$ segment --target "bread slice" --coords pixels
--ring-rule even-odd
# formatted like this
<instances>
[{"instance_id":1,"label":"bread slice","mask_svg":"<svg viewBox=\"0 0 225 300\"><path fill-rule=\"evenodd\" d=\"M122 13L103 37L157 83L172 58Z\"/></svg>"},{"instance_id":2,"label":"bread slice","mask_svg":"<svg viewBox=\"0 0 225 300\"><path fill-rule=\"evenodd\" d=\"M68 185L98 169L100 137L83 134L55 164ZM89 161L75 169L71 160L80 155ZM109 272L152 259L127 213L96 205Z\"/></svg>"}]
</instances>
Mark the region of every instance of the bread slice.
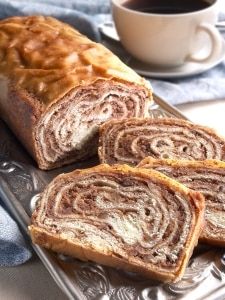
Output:
<instances>
[{"instance_id":1,"label":"bread slice","mask_svg":"<svg viewBox=\"0 0 225 300\"><path fill-rule=\"evenodd\" d=\"M157 160L150 158L145 158L139 165L139 167L154 169L159 171L172 178L177 180L189 188L201 192L204 196L206 201L205 224L204 229L200 236L200 240L209 244L220 246L225 246L225 162L213 160L198 161L166 160Z\"/></svg>"},{"instance_id":2,"label":"bread slice","mask_svg":"<svg viewBox=\"0 0 225 300\"><path fill-rule=\"evenodd\" d=\"M32 217L32 224L29 229L33 242L57 252L73 256L85 261L90 260L101 264L141 273L146 276L168 282L174 282L181 278L202 229L204 210L204 198L200 193L190 190L179 183L154 170L135 169L125 165L119 165L112 167L105 165L100 165L89 169L77 170L71 173L59 175L50 183L42 194L40 201Z\"/></svg>"},{"instance_id":3,"label":"bread slice","mask_svg":"<svg viewBox=\"0 0 225 300\"><path fill-rule=\"evenodd\" d=\"M187 121L179 119L167 118L152 119L148 118L133 118L121 120L112 120L107 122L100 127L100 135L99 156L101 163L116 164L127 164L135 166L144 158L148 156L159 159L166 158L176 159L197 160L214 159L225 160L225 139L221 137L211 129L203 126L197 125Z\"/></svg>"}]
</instances>

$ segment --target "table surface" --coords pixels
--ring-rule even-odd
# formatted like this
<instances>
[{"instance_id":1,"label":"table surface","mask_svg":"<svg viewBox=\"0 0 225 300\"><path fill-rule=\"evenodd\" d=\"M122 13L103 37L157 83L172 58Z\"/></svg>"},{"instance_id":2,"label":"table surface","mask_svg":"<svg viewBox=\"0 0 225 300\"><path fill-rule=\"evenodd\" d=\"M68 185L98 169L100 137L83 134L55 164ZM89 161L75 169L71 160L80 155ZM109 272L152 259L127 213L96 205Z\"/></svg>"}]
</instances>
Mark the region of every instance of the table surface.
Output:
<instances>
[{"instance_id":1,"label":"table surface","mask_svg":"<svg viewBox=\"0 0 225 300\"><path fill-rule=\"evenodd\" d=\"M68 299L67 298L58 287L38 258L35 256L28 262L21 266L10 268L0 268L0 299L9 300L60 300ZM215 100L204 102L183 104L178 106L178 109L186 115L191 120L197 123L215 128L219 133L225 136L224 128L225 122L225 100Z\"/></svg>"}]
</instances>

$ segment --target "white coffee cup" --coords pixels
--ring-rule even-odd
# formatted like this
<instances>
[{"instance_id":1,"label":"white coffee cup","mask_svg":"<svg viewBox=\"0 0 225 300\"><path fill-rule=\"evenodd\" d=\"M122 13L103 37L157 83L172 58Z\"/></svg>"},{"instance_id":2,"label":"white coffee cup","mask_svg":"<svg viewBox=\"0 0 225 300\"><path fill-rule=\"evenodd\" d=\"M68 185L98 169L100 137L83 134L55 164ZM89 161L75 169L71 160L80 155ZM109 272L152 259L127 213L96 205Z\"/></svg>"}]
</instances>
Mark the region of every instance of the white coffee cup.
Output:
<instances>
[{"instance_id":1,"label":"white coffee cup","mask_svg":"<svg viewBox=\"0 0 225 300\"><path fill-rule=\"evenodd\" d=\"M116 28L122 44L129 53L141 61L158 66L167 67L173 67L178 66L190 61L194 61L200 63L206 63L218 57L222 51L223 41L218 31L215 27L218 13L218 0L206 0L209 4L206 8L192 12L171 14L158 14L138 11L127 8L123 5L126 0L112 0L112 13Z\"/></svg>"}]
</instances>

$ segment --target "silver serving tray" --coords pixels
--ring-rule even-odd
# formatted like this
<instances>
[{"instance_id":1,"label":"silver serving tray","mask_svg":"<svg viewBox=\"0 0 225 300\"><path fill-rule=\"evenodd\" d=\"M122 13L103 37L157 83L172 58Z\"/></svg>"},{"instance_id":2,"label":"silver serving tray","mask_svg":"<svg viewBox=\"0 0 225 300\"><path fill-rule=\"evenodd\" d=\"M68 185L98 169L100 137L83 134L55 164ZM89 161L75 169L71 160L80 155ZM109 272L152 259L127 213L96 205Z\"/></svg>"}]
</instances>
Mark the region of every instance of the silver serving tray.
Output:
<instances>
[{"instance_id":1,"label":"silver serving tray","mask_svg":"<svg viewBox=\"0 0 225 300\"><path fill-rule=\"evenodd\" d=\"M225 250L202 245L199 245L196 249L181 281L175 284L165 284L144 278L139 275L99 265L89 262L84 262L48 251L36 245L32 245L34 249L58 285L70 299L132 300L170 300L174 299L191 300L219 300L225 299ZM75 164L52 171L42 171L38 169L35 163L15 137L2 121L0 121L0 196L3 200L20 225L23 231L25 236L29 239L27 228L30 222L30 217L39 193L43 190L47 183L60 173L69 171L79 168L89 167L98 164L98 159L94 158L86 162ZM158 118L166 116L187 119L178 110L168 104L158 97L154 95L154 102L150 108L151 118Z\"/></svg>"}]
</instances>

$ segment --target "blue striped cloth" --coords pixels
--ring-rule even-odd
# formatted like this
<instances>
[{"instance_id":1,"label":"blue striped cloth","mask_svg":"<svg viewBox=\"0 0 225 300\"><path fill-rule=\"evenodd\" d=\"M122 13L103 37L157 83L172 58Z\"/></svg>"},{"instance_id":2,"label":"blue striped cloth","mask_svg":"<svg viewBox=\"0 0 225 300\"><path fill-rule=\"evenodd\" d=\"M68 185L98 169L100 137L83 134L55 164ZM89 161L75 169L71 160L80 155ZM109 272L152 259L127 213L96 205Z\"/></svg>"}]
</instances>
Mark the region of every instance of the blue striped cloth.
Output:
<instances>
[{"instance_id":1,"label":"blue striped cloth","mask_svg":"<svg viewBox=\"0 0 225 300\"><path fill-rule=\"evenodd\" d=\"M31 256L31 251L28 246L25 242L22 236L16 223L0 204L0 267L5 266L15 266L20 264L28 260Z\"/></svg>"}]
</instances>

